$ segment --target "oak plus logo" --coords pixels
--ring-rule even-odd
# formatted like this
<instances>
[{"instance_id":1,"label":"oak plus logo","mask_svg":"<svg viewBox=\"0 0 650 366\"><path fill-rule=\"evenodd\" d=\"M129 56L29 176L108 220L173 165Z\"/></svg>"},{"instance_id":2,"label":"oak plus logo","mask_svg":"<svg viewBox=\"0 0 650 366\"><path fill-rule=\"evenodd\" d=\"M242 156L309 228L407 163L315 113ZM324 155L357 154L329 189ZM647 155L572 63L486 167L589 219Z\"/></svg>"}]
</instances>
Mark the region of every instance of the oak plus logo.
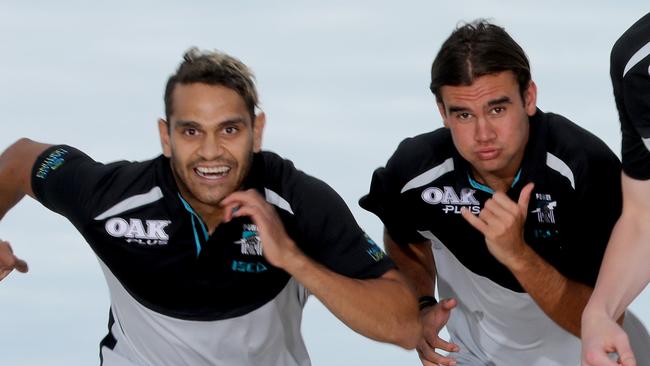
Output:
<instances>
[{"instance_id":1,"label":"oak plus logo","mask_svg":"<svg viewBox=\"0 0 650 366\"><path fill-rule=\"evenodd\" d=\"M470 188L462 188L458 195L452 186L444 186L442 189L437 187L430 187L424 190L421 195L422 199L426 202L433 205L441 205L442 211L446 214L450 213L457 214L461 213L461 207L465 206L474 214L480 214L480 203L474 196L475 190Z\"/></svg>"},{"instance_id":2,"label":"oak plus logo","mask_svg":"<svg viewBox=\"0 0 650 366\"><path fill-rule=\"evenodd\" d=\"M135 218L131 218L127 220L119 217L115 217L106 221L105 228L106 232L110 235L117 238L125 238L126 243L135 243L145 245L167 245L169 237L164 229L172 222L169 220L143 220Z\"/></svg>"}]
</instances>

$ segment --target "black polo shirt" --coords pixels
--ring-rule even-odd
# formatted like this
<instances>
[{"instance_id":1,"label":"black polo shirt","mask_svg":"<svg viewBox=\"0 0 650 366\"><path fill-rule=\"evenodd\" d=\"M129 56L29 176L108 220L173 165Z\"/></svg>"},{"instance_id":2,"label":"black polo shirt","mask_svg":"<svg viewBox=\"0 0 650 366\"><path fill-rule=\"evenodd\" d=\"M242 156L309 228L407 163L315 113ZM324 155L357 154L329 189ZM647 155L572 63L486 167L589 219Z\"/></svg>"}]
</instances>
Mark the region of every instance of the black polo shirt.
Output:
<instances>
[{"instance_id":1,"label":"black polo shirt","mask_svg":"<svg viewBox=\"0 0 650 366\"><path fill-rule=\"evenodd\" d=\"M32 186L37 199L50 209L68 218L84 237L98 257L111 291L111 309L108 335L101 345L104 365L169 364L305 365L309 362L299 330L302 306L306 296L305 290L284 271L269 264L264 258L255 225L247 218L240 218L218 226L210 236L202 220L180 195L172 174L169 160L162 156L149 161L100 164L72 147L60 145L49 148L39 157L33 169ZM392 267L392 263L375 243L360 229L342 199L326 184L296 169L292 163L271 152L256 153L243 188L254 188L274 206L288 233L305 253L337 273L356 278L376 278Z\"/></svg>"},{"instance_id":2,"label":"black polo shirt","mask_svg":"<svg viewBox=\"0 0 650 366\"><path fill-rule=\"evenodd\" d=\"M471 226L460 214L461 206L478 215L492 191L473 179L469 165L455 149L449 129L441 129L404 140L385 166L374 171L369 193L360 200L361 206L379 216L393 239L400 244L431 241L437 270L438 289L442 297L455 297L460 301L447 326L453 341L461 343L460 360L499 364L537 364L542 354L556 354L559 360L545 359L544 365L563 365L562 357L579 360L579 341L551 321L525 292L512 273L490 254L482 234ZM595 282L610 233L621 211L620 163L612 151L597 137L559 115L538 111L530 120L530 135L520 170L507 195L516 202L523 187L530 182L536 183L529 204L524 230L525 241L540 256L568 278L592 286Z\"/></svg>"},{"instance_id":3,"label":"black polo shirt","mask_svg":"<svg viewBox=\"0 0 650 366\"><path fill-rule=\"evenodd\" d=\"M650 12L634 24L617 40L612 49L611 57L610 72L616 104L618 110L622 134L622 159L623 169L626 174L634 179L643 180L650 180Z\"/></svg>"}]
</instances>

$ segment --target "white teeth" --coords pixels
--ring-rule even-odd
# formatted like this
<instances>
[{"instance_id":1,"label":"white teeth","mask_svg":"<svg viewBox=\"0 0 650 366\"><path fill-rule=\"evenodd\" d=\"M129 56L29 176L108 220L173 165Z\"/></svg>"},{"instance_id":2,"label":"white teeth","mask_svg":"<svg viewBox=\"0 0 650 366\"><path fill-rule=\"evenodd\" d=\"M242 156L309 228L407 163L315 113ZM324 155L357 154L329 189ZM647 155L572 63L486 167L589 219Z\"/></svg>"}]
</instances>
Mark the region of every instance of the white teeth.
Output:
<instances>
[{"instance_id":1,"label":"white teeth","mask_svg":"<svg viewBox=\"0 0 650 366\"><path fill-rule=\"evenodd\" d=\"M224 166L221 166L217 167L197 167L196 169L199 173L206 174L222 174L227 173L230 169L230 167Z\"/></svg>"},{"instance_id":2,"label":"white teeth","mask_svg":"<svg viewBox=\"0 0 650 366\"><path fill-rule=\"evenodd\" d=\"M231 169L230 167L226 166L221 166L217 167L196 167L195 172L200 176L204 178L213 179L217 179L221 177L226 175Z\"/></svg>"}]
</instances>

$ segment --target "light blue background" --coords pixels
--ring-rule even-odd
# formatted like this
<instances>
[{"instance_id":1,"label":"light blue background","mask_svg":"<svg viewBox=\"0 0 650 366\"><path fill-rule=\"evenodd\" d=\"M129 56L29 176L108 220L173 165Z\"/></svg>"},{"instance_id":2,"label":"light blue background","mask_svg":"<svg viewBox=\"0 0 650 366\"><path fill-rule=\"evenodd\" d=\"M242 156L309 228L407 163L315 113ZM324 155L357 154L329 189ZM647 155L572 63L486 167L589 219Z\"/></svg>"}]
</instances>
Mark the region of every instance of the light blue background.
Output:
<instances>
[{"instance_id":1,"label":"light blue background","mask_svg":"<svg viewBox=\"0 0 650 366\"><path fill-rule=\"evenodd\" d=\"M357 199L366 192L372 171L386 161L402 138L442 126L432 96L428 90L430 64L441 43L459 21L485 16L504 26L529 54L539 91L538 104L542 110L560 112L601 137L617 154L620 150L619 128L608 73L609 48L625 29L648 10L646 0L608 2L588 1L346 1L193 1L10 1L0 3L0 146L1 150L23 135L42 142L72 144L101 161L149 159L160 152L155 120L163 114L162 96L165 80L177 65L184 50L192 45L223 50L240 58L256 71L264 111L269 115L264 146L293 160L298 167L328 182L343 196L368 234L380 242L382 226L374 216L358 208ZM27 260L32 268L28 275L13 274L0 284L0 365L98 365L98 341L105 335L109 303L106 288L94 255L69 223L26 198L0 222L0 237L12 242L16 253ZM346 328L313 298L306 307L303 330L314 365L419 365L416 354L367 340ZM646 324L650 324L650 291L643 293L632 306Z\"/></svg>"}]
</instances>

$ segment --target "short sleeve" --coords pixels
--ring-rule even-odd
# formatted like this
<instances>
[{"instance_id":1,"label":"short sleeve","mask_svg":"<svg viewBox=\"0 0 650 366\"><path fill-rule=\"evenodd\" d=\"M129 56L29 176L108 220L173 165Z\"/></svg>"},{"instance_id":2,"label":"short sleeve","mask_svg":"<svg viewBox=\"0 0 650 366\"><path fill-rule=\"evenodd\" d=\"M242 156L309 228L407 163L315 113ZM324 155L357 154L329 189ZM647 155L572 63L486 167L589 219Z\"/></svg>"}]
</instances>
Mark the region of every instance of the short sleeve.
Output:
<instances>
[{"instance_id":1,"label":"short sleeve","mask_svg":"<svg viewBox=\"0 0 650 366\"><path fill-rule=\"evenodd\" d=\"M403 141L384 167L380 167L373 172L369 193L359 200L360 206L378 216L383 223L391 238L397 243L402 245L421 242L427 240L419 234L414 225L415 220L410 216L408 206L402 191L406 179L408 167L411 163L404 158L404 151L407 147L409 139Z\"/></svg>"},{"instance_id":2,"label":"short sleeve","mask_svg":"<svg viewBox=\"0 0 650 366\"><path fill-rule=\"evenodd\" d=\"M639 72L633 72L625 77L623 80L622 108L632 127L630 131L623 131L623 138L622 143L623 147L622 156L625 173L634 178L645 180L650 179L650 73L650 68L646 68L645 73ZM650 61L645 63L650 66Z\"/></svg>"},{"instance_id":3,"label":"short sleeve","mask_svg":"<svg viewBox=\"0 0 650 366\"><path fill-rule=\"evenodd\" d=\"M76 226L82 225L89 220L97 207L96 203L97 197L102 195L101 184L105 182L109 172L105 165L98 163L82 152L72 147L64 145L51 146L38 157L32 169L31 183L36 199L49 209L66 217Z\"/></svg>"},{"instance_id":4,"label":"short sleeve","mask_svg":"<svg viewBox=\"0 0 650 366\"><path fill-rule=\"evenodd\" d=\"M298 173L302 175L301 184L296 187L292 205L295 210L295 218L299 235L304 238L303 248L311 257L335 272L349 277L365 279L379 277L394 266L393 262L388 258L383 250L360 228L349 209L343 200L333 189L323 182L303 173Z\"/></svg>"},{"instance_id":5,"label":"short sleeve","mask_svg":"<svg viewBox=\"0 0 650 366\"><path fill-rule=\"evenodd\" d=\"M264 194L267 201L275 206L287 232L302 250L311 258L333 271L347 277L363 279L379 277L394 267L393 262L373 240L367 236L359 226L342 198L326 183L295 168L292 162L268 151L264 151L255 155L252 167L245 187L254 187Z\"/></svg>"},{"instance_id":6,"label":"short sleeve","mask_svg":"<svg viewBox=\"0 0 650 366\"><path fill-rule=\"evenodd\" d=\"M617 107L621 124L622 138L622 160L624 173L635 179L646 180L650 179L650 37L648 33L650 29L650 13L636 23L622 35L612 48L610 73Z\"/></svg>"}]
</instances>

